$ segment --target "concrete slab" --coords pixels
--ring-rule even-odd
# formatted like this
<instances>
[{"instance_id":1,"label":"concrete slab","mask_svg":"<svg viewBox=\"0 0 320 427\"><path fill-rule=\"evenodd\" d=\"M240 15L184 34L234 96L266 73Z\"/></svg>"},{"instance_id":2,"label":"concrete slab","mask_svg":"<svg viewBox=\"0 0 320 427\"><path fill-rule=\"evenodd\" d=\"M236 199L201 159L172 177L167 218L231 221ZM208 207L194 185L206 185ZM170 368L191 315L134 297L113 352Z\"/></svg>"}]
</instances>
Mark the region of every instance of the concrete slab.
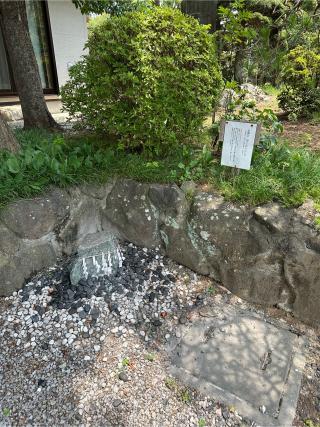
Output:
<instances>
[{"instance_id":1,"label":"concrete slab","mask_svg":"<svg viewBox=\"0 0 320 427\"><path fill-rule=\"evenodd\" d=\"M221 307L211 317L196 321L190 327L182 327L181 332L182 339L172 347L172 374L192 386L200 389L218 400L235 407L241 414L249 417L262 426L291 426L295 413L304 363L303 350L305 346L304 339L283 328L275 326L264 319L250 312L238 311L232 307Z\"/></svg>"},{"instance_id":2,"label":"concrete slab","mask_svg":"<svg viewBox=\"0 0 320 427\"><path fill-rule=\"evenodd\" d=\"M9 122L22 120L23 118L22 112L20 104L14 105L1 105L0 103L0 114ZM47 99L46 101L49 112L54 115L61 115L63 114L66 118L67 114L66 113L62 113L62 105L61 100L56 98L57 99Z\"/></svg>"}]
</instances>

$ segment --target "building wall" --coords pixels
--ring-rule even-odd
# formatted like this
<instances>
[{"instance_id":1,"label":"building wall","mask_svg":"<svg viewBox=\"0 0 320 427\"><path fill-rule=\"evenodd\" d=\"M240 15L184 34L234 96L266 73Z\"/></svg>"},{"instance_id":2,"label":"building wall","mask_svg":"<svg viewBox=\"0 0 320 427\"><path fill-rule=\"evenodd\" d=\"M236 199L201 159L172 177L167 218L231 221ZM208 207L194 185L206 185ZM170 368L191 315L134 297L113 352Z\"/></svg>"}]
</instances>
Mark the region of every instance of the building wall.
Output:
<instances>
[{"instance_id":1,"label":"building wall","mask_svg":"<svg viewBox=\"0 0 320 427\"><path fill-rule=\"evenodd\" d=\"M87 29L86 16L82 15L78 9L77 10L71 0L48 0L48 5L55 57L58 79L58 83L60 87L65 84L68 78L68 67L78 61L83 53L84 45L87 39L88 35Z\"/></svg>"},{"instance_id":2,"label":"building wall","mask_svg":"<svg viewBox=\"0 0 320 427\"><path fill-rule=\"evenodd\" d=\"M218 0L182 0L181 7L183 13L190 15L198 19L200 23L206 25L210 24L212 32L216 30L217 18L217 12Z\"/></svg>"}]
</instances>

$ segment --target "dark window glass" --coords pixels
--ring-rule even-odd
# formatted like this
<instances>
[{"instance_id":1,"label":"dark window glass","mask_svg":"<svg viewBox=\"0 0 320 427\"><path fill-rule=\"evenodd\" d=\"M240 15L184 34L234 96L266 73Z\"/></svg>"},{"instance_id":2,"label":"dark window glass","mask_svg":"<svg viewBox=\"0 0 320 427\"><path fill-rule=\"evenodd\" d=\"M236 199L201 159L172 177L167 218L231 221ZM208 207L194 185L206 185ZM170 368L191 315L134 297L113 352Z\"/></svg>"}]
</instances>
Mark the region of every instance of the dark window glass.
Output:
<instances>
[{"instance_id":1,"label":"dark window glass","mask_svg":"<svg viewBox=\"0 0 320 427\"><path fill-rule=\"evenodd\" d=\"M0 29L0 90L11 90L10 74L9 71L6 54L3 38L1 28Z\"/></svg>"},{"instance_id":2,"label":"dark window glass","mask_svg":"<svg viewBox=\"0 0 320 427\"><path fill-rule=\"evenodd\" d=\"M44 5L42 1L27 0L26 2L29 30L30 35L38 65L43 89L47 89L54 88L54 81L52 71L52 59L50 53L47 24Z\"/></svg>"},{"instance_id":3,"label":"dark window glass","mask_svg":"<svg viewBox=\"0 0 320 427\"><path fill-rule=\"evenodd\" d=\"M53 71L53 64L49 40L49 35L48 24L45 5L44 1L27 0L26 5L27 15L30 35L38 66L43 89L48 92L55 90L55 83ZM10 74L10 68L9 66L1 30L0 27L0 91L5 92L14 92L14 87L12 87L13 78Z\"/></svg>"}]
</instances>

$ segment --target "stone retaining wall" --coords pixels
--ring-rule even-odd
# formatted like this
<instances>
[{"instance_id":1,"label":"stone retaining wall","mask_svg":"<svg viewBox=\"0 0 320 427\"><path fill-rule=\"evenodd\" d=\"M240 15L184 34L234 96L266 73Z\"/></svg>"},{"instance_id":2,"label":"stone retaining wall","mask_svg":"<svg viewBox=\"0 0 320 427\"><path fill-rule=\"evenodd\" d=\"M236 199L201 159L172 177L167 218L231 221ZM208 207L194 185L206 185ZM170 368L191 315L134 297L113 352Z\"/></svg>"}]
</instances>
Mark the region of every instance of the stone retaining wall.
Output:
<instances>
[{"instance_id":1,"label":"stone retaining wall","mask_svg":"<svg viewBox=\"0 0 320 427\"><path fill-rule=\"evenodd\" d=\"M197 190L187 185L182 189L175 185L143 184L130 180L120 179L99 187L87 186L66 190L54 189L45 197L29 200L22 200L8 206L0 212L0 295L10 295L13 291L22 287L24 280L36 272L55 263L58 257L72 254L77 248L80 241L88 234L108 230L129 241L141 246L154 247L160 245L167 256L199 273L211 276L233 292L247 300L265 305L276 305L292 312L297 317L309 323L316 324L320 319L320 235L313 226L315 211L311 201L296 209L286 209L274 203L254 208L238 205L225 201L221 196Z\"/></svg>"}]
</instances>

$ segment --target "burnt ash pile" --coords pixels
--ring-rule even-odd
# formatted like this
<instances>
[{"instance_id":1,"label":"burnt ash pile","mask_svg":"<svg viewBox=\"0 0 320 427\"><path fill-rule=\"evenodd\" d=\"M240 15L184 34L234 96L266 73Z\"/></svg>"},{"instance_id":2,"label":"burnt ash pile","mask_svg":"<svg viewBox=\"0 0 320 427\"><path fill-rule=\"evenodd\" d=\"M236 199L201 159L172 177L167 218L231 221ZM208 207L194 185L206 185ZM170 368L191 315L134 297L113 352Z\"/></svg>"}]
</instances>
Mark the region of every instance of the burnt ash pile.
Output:
<instances>
[{"instance_id":1,"label":"burnt ash pile","mask_svg":"<svg viewBox=\"0 0 320 427\"><path fill-rule=\"evenodd\" d=\"M23 326L18 336L17 344L20 344L20 334L25 332L34 334L40 339L39 333L44 327L52 328L52 333L48 334L48 342L54 346L62 344L68 346L77 345L77 339L89 337L93 334L99 338L106 329L117 335L131 334L136 330L145 341L149 341L151 337L158 333L158 329L165 322L167 315L185 318L185 309L202 303L202 295L195 295L193 288L179 283L179 267L161 255L158 249L152 250L137 247L132 244L122 244L121 249L123 257L123 265L115 275L96 278L81 279L77 285L71 285L69 271L70 260L59 265L35 277L20 291L9 298L13 301L12 314L12 319ZM164 328L164 336L169 337L170 331ZM31 342L31 346L36 346L37 340ZM197 276L190 272L196 282ZM193 281L189 279L189 285Z\"/></svg>"},{"instance_id":2,"label":"burnt ash pile","mask_svg":"<svg viewBox=\"0 0 320 427\"><path fill-rule=\"evenodd\" d=\"M77 285L73 286L70 281L69 273L64 266L54 272L50 279L45 278L44 283L51 280L53 290L51 305L58 309L67 309L70 314L74 314L82 305L82 300L94 296L99 297L103 297L105 302L109 304L110 311L120 314L117 306L112 300L112 295L116 293L130 299L134 298L134 292L145 293L144 298L152 302L156 299L163 299L162 297L168 296L170 286L176 281L175 276L169 273L165 274L163 271L166 264L166 259L161 258L161 265L154 266L154 260L159 260L159 256L157 252L126 245L122 250L124 259L123 264L119 272L114 275L99 277L90 277L86 280L82 278Z\"/></svg>"}]
</instances>

